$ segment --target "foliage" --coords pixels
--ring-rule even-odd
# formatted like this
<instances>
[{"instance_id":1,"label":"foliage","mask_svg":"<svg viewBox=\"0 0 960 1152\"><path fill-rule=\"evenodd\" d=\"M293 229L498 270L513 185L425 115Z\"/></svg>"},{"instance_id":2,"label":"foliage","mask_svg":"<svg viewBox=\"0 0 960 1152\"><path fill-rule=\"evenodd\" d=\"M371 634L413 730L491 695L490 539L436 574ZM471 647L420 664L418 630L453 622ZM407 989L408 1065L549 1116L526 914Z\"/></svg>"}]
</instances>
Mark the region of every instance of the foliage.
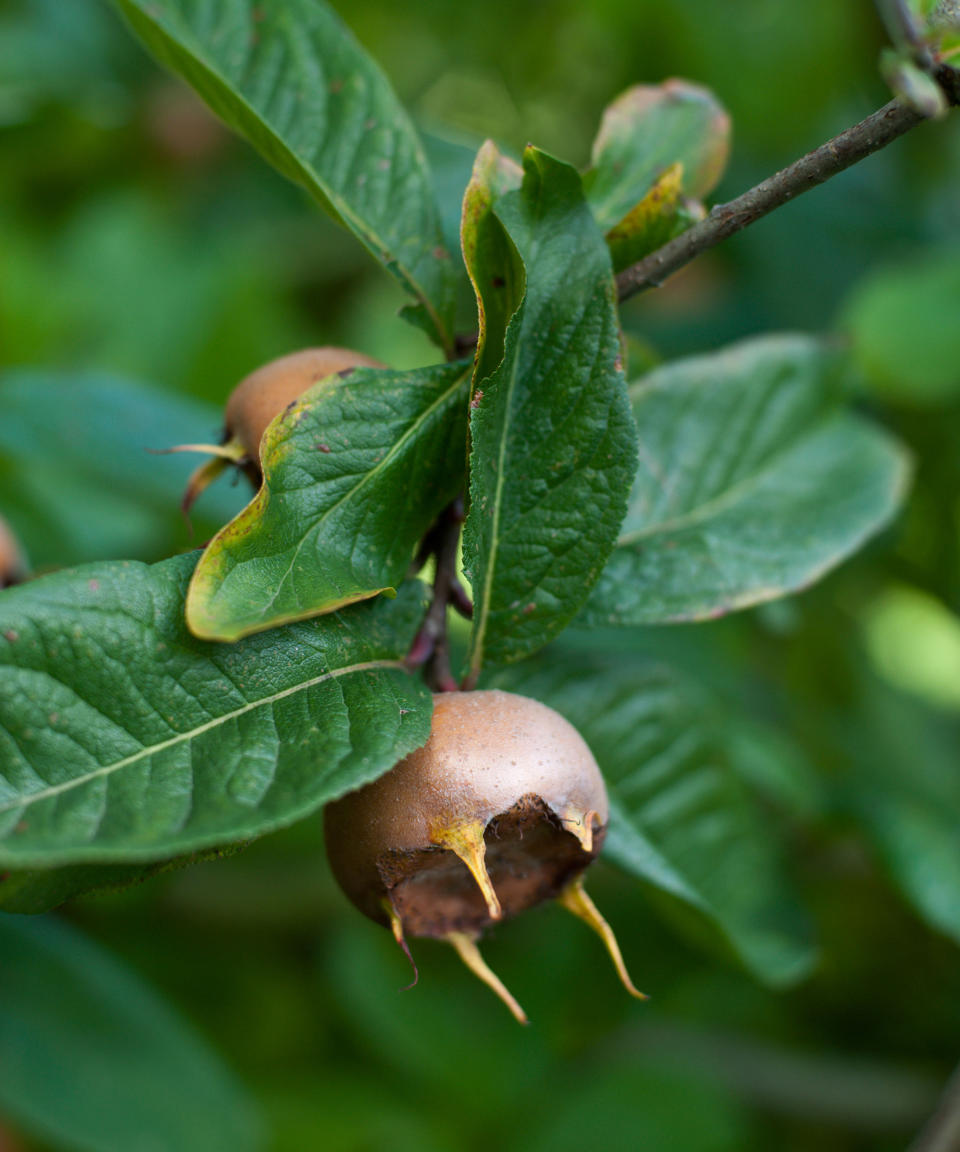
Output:
<instances>
[{"instance_id":1,"label":"foliage","mask_svg":"<svg viewBox=\"0 0 960 1152\"><path fill-rule=\"evenodd\" d=\"M12 915L69 908L194 1014L255 1088L278 1148L415 1148L486 1147L494 1107L504 1147L581 1147L585 1139L707 1150L897 1147L930 1107L960 1022L956 652L960 579L955 222L945 211L960 155L955 125L947 121L758 227L651 298L618 307L614 274L693 224L724 175L732 120L745 132L730 187L774 167L829 118L837 78L872 67L873 17L843 40L829 0L788 7L746 92L725 18L708 2L559 7L549 53L570 82L550 81L539 25L504 3L432 40L436 4L413 8L410 32L357 4L355 35L325 1L113 0L135 35L261 155L256 159L151 67L103 5L23 0L0 17L0 109L12 176L0 199L0 234L14 270L0 289L8 365L0 376L0 512L23 540L37 577L0 593L0 1049L3 1119L42 1148L266 1147L255 1109L210 1051L119 963L64 924ZM546 909L510 926L491 944L507 980L521 985L540 1035L515 1036L427 943L424 988L396 1003L389 947L341 911L320 866L315 812L425 742L430 692L405 661L428 606L428 576L413 559L459 493L467 496L461 566L475 601L471 625L450 618L455 674L545 699L581 729L609 780L613 818L597 885L654 1005L629 1009L591 971L593 947ZM255 496L220 484L199 500L193 541L176 513L188 460L149 452L217 436L219 403L237 376L294 344L355 343L396 367L321 381L270 425L260 449L263 484ZM417 69L465 58L488 51L477 109L442 99ZM523 147L499 96L510 87L549 149ZM803 101L762 77L823 63ZM637 85L660 55L700 80ZM262 159L319 203L344 236L271 176ZM607 70L582 63L598 33L612 56ZM887 989L909 976L916 996L890 1004ZM519 30L508 45L486 27L502 16ZM448 104L454 130L430 114Z\"/></svg>"},{"instance_id":2,"label":"foliage","mask_svg":"<svg viewBox=\"0 0 960 1152\"><path fill-rule=\"evenodd\" d=\"M140 1144L146 1130L158 1146L184 1149L251 1149L259 1146L259 1122L246 1097L188 1027L172 1014L160 998L109 956L67 925L2 916L0 920L4 976L0 997L0 1049L5 1069L0 1095L5 1111L58 1145L124 1150ZM98 1043L90 1045L90 1034L98 1034Z\"/></svg>"}]
</instances>

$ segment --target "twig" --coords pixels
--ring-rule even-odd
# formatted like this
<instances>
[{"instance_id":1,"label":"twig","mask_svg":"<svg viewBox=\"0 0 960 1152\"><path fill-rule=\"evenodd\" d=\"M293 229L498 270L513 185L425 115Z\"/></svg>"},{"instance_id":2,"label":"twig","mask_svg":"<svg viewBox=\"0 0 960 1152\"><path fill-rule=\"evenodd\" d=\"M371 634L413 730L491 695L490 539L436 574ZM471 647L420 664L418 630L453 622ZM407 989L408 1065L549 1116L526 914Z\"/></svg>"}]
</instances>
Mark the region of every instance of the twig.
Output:
<instances>
[{"instance_id":1,"label":"twig","mask_svg":"<svg viewBox=\"0 0 960 1152\"><path fill-rule=\"evenodd\" d=\"M472 613L472 605L458 579L457 562L460 533L464 518L463 501L459 497L442 514L425 539L416 561L419 567L432 554L436 560L431 602L406 658L407 667L412 669L424 666L427 683L435 692L457 691L458 685L452 673L447 632L447 610L450 605L468 618Z\"/></svg>"},{"instance_id":2,"label":"twig","mask_svg":"<svg viewBox=\"0 0 960 1152\"><path fill-rule=\"evenodd\" d=\"M705 219L621 273L617 278L618 297L621 301L650 288L658 286L669 276L701 254L795 197L822 183L890 143L928 118L900 100L895 99L871 115L728 203L715 206ZM937 69L934 74L952 106L958 102L957 82L946 69Z\"/></svg>"},{"instance_id":3,"label":"twig","mask_svg":"<svg viewBox=\"0 0 960 1152\"><path fill-rule=\"evenodd\" d=\"M728 203L714 206L706 218L619 274L616 282L619 301L660 285L670 276L695 258L797 196L824 182L892 142L929 118L896 98L862 121L846 130ZM945 64L938 64L930 70L952 107L960 104L960 73ZM458 335L457 348L461 354L476 346L477 333Z\"/></svg>"}]
</instances>

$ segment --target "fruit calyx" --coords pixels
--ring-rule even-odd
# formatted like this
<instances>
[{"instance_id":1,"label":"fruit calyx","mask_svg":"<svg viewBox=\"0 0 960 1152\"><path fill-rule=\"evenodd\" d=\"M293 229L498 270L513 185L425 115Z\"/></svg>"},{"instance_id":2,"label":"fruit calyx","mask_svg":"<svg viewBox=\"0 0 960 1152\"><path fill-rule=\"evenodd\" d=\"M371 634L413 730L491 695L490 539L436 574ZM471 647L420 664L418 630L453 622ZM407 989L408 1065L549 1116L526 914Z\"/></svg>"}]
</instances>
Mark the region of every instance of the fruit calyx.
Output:
<instances>
[{"instance_id":1,"label":"fruit calyx","mask_svg":"<svg viewBox=\"0 0 960 1152\"><path fill-rule=\"evenodd\" d=\"M430 741L376 781L328 806L326 816L327 848L334 874L347 895L368 917L388 925L406 952L408 937L433 937L451 942L465 963L499 995L518 1019L527 1019L517 1003L482 960L476 942L493 923L511 918L546 900L554 900L590 925L601 936L628 991L640 998L627 973L613 933L582 887L582 875L602 846L609 812L605 786L593 756L575 729L557 713L537 701L501 691L445 692L434 697L434 717Z\"/></svg>"}]
</instances>

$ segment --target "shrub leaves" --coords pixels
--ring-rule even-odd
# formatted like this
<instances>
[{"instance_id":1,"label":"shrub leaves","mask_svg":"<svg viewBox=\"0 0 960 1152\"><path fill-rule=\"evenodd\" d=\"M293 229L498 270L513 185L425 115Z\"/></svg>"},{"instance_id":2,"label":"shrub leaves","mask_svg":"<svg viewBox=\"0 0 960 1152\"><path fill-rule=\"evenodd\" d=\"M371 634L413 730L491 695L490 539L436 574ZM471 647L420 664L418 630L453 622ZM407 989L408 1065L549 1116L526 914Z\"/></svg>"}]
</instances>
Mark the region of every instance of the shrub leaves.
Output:
<instances>
[{"instance_id":1,"label":"shrub leaves","mask_svg":"<svg viewBox=\"0 0 960 1152\"><path fill-rule=\"evenodd\" d=\"M592 209L609 242L617 271L654 250L694 222L702 208L695 204L693 213L687 203L707 195L721 178L727 162L730 140L730 117L709 90L675 78L660 85L637 85L624 92L606 108L592 149L592 167L584 174L584 185Z\"/></svg>"},{"instance_id":2,"label":"shrub leaves","mask_svg":"<svg viewBox=\"0 0 960 1152\"><path fill-rule=\"evenodd\" d=\"M281 4L234 0L113 0L152 53L167 67L181 75L230 126L246 137L278 171L307 189L335 219L349 229L419 302L419 321L444 349L451 349L455 267L443 244L438 209L424 151L413 126L382 72L324 0L286 0Z\"/></svg>"},{"instance_id":3,"label":"shrub leaves","mask_svg":"<svg viewBox=\"0 0 960 1152\"><path fill-rule=\"evenodd\" d=\"M483 324L472 403L470 506L464 537L465 566L473 584L475 610L469 662L475 675L485 660L516 661L541 646L565 626L583 603L614 541L635 465L635 436L619 364L619 340L609 253L584 200L579 178L572 168L530 147L525 151L522 188L504 190L488 147L480 155L465 205L464 252L478 293ZM510 260L497 236L497 226L517 254ZM525 269L525 289L513 270L517 258ZM499 333L510 316L500 357Z\"/></svg>"},{"instance_id":4,"label":"shrub leaves","mask_svg":"<svg viewBox=\"0 0 960 1152\"><path fill-rule=\"evenodd\" d=\"M787 881L778 858L776 837L733 770L719 712L696 686L668 666L651 659L587 654L574 649L552 648L547 656L498 674L490 685L524 692L555 708L578 728L596 757L606 780L611 802L611 822L603 854L667 899L667 906L694 912L701 923L711 924L732 951L759 977L775 985L792 982L808 972L813 956L804 915Z\"/></svg>"},{"instance_id":5,"label":"shrub leaves","mask_svg":"<svg viewBox=\"0 0 960 1152\"><path fill-rule=\"evenodd\" d=\"M889 521L904 495L908 474L906 454L890 437L856 416L839 411L844 389L837 357L810 337L780 336L746 341L719 353L674 362L655 371L630 388L640 439L640 466L617 547L588 604L585 619L593 623L642 624L708 619L796 591L820 578Z\"/></svg>"},{"instance_id":6,"label":"shrub leaves","mask_svg":"<svg viewBox=\"0 0 960 1152\"><path fill-rule=\"evenodd\" d=\"M183 594L196 560L191 554L148 567L130 562L90 566L50 576L4 592L0 605L0 866L24 868L86 862L150 861L250 838L301 818L334 797L377 777L429 736L430 695L399 666L423 608L418 586L406 587L397 601L380 601L231 645L208 644L189 635L183 617Z\"/></svg>"},{"instance_id":7,"label":"shrub leaves","mask_svg":"<svg viewBox=\"0 0 960 1152\"><path fill-rule=\"evenodd\" d=\"M462 363L407 372L358 369L345 378L334 377L318 383L266 430L261 448L264 483L256 499L212 540L197 566L187 597L187 621L194 634L205 638L232 641L249 633L323 613L395 588L405 576L415 546L438 514L464 487L468 370Z\"/></svg>"},{"instance_id":8,"label":"shrub leaves","mask_svg":"<svg viewBox=\"0 0 960 1152\"><path fill-rule=\"evenodd\" d=\"M0 982L0 1099L3 1111L48 1145L111 1152L150 1148L160 1152L250 1152L263 1146L261 1122L248 1098L204 1042L141 980L68 924L0 915L0 954L3 958L3 978Z\"/></svg>"}]
</instances>

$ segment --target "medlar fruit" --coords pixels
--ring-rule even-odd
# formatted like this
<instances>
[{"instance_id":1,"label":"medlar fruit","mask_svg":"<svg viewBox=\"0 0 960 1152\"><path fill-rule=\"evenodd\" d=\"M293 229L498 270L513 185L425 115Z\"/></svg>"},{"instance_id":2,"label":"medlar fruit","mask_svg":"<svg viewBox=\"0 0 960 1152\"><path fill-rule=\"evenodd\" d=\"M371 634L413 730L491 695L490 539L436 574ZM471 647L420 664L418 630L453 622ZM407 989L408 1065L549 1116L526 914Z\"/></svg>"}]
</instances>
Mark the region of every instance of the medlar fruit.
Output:
<instances>
[{"instance_id":1,"label":"medlar fruit","mask_svg":"<svg viewBox=\"0 0 960 1152\"><path fill-rule=\"evenodd\" d=\"M261 484L260 448L263 436L270 423L314 384L330 376L346 374L358 367L384 368L383 364L357 351L333 346L322 346L293 352L265 364L240 381L231 394L225 407L225 425L221 443L217 445L193 444L179 446L175 451L200 451L209 453L213 458L199 467L189 480L182 504L186 513L200 494L219 473L232 464L243 470L256 488Z\"/></svg>"},{"instance_id":2,"label":"medlar fruit","mask_svg":"<svg viewBox=\"0 0 960 1152\"><path fill-rule=\"evenodd\" d=\"M471 969L497 992L519 1021L527 1021L522 1009L482 959L475 942L492 923L515 916L544 900L554 899L586 921L603 938L625 987L636 996L612 932L584 890L581 876L600 850L609 818L608 800L602 776L586 743L565 719L541 702L503 691L445 692L435 696L431 738L382 777L326 807L326 844L333 873L348 897L370 918L390 926L406 952L406 935L447 939Z\"/></svg>"}]
</instances>

